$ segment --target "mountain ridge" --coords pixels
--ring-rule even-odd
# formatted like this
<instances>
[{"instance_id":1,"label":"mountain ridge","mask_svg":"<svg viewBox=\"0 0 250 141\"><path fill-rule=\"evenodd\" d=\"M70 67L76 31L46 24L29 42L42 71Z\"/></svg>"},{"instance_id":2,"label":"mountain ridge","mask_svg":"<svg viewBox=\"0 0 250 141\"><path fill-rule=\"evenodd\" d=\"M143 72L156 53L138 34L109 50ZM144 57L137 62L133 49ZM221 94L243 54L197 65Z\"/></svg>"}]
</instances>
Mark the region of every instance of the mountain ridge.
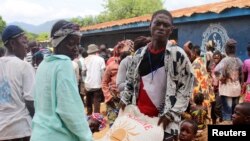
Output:
<instances>
[{"instance_id":1,"label":"mountain ridge","mask_svg":"<svg viewBox=\"0 0 250 141\"><path fill-rule=\"evenodd\" d=\"M50 20L52 21L48 21L38 25L35 25L23 22L14 22L7 24L10 25L16 25L20 27L24 30L28 32L34 33L35 34L39 34L43 32L45 32L49 33L51 30L51 29L55 22L59 21L57 20Z\"/></svg>"}]
</instances>

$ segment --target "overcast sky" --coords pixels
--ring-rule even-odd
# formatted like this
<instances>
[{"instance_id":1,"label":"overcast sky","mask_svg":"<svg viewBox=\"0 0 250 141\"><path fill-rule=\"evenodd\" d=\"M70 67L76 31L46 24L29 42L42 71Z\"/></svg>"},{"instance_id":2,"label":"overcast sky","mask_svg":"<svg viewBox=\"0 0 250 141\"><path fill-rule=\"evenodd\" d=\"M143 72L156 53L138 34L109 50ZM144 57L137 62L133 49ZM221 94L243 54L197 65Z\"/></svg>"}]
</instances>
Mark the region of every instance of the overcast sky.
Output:
<instances>
[{"instance_id":1,"label":"overcast sky","mask_svg":"<svg viewBox=\"0 0 250 141\"><path fill-rule=\"evenodd\" d=\"M23 22L36 25L41 24L47 21L56 19L69 18L88 15L96 15L103 11L104 11L102 4L103 4L105 0L0 0L0 16L2 16L3 20L9 23L16 21ZM164 4L164 8L171 10L198 5L215 2L222 1L220 0L165 0Z\"/></svg>"}]
</instances>

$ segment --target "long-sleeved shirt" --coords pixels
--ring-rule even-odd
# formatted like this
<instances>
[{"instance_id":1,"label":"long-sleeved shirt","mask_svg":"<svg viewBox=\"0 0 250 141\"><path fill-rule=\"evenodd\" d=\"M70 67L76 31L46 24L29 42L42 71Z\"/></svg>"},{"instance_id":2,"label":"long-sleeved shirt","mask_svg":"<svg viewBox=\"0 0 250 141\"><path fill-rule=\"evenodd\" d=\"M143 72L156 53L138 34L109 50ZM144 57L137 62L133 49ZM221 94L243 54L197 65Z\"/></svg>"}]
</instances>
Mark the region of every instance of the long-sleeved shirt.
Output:
<instances>
[{"instance_id":1,"label":"long-sleeved shirt","mask_svg":"<svg viewBox=\"0 0 250 141\"><path fill-rule=\"evenodd\" d=\"M165 52L164 61L164 66L166 73L166 90L164 100L165 98L163 109L158 116L166 115L170 115L173 117L173 121L169 124L165 131L169 133L175 134L179 129L179 125L181 113L185 111L188 105L191 94L193 89L193 85L194 77L191 64L187 56L183 50L179 47L175 46L170 46L170 44L167 44ZM121 94L121 100L126 104L136 104L138 96L141 76L139 74L139 67L145 53L148 47L148 45L138 50L133 58L132 62L128 69L127 73L125 90Z\"/></svg>"},{"instance_id":2,"label":"long-sleeved shirt","mask_svg":"<svg viewBox=\"0 0 250 141\"><path fill-rule=\"evenodd\" d=\"M117 84L118 89L120 92L124 90L125 86L126 74L128 67L130 64L132 60L132 56L127 56L127 57L123 59L120 63L118 70L116 81L116 86Z\"/></svg>"},{"instance_id":3,"label":"long-sleeved shirt","mask_svg":"<svg viewBox=\"0 0 250 141\"><path fill-rule=\"evenodd\" d=\"M107 102L114 96L118 96L117 93L118 95L118 90L116 84L116 80L119 64L117 60L116 60L112 62L107 66L107 67L104 74L102 82L102 90L105 98L105 102Z\"/></svg>"},{"instance_id":4,"label":"long-sleeved shirt","mask_svg":"<svg viewBox=\"0 0 250 141\"><path fill-rule=\"evenodd\" d=\"M92 141L92 134L89 128L86 116L84 112L84 107L78 92L77 83L71 60L69 57L62 55L52 55L46 57L39 66L37 70L36 77L36 82L34 95L35 113L33 120L31 141Z\"/></svg>"}]
</instances>

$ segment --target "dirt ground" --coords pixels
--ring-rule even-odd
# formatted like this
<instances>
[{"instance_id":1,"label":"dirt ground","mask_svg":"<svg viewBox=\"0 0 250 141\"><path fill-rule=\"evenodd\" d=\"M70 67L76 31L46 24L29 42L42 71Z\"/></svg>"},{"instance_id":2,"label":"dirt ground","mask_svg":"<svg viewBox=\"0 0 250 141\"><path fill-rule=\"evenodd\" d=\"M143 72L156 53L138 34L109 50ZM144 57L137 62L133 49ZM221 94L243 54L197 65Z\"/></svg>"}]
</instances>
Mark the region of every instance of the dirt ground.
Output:
<instances>
[{"instance_id":1,"label":"dirt ground","mask_svg":"<svg viewBox=\"0 0 250 141\"><path fill-rule=\"evenodd\" d=\"M102 138L109 129L109 124L107 123L105 128L99 132L93 134L93 138L95 139L99 139ZM100 112L104 115L106 115L106 107L105 103L101 103L101 107ZM106 116L105 117L106 119Z\"/></svg>"}]
</instances>

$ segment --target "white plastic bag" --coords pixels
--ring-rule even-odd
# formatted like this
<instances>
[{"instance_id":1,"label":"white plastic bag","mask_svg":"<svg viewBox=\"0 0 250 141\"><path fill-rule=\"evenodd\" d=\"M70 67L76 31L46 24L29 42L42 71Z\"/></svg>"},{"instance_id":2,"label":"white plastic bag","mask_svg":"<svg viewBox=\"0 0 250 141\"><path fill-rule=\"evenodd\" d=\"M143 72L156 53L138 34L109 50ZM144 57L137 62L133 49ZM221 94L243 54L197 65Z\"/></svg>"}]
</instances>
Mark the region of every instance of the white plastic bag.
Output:
<instances>
[{"instance_id":1,"label":"white plastic bag","mask_svg":"<svg viewBox=\"0 0 250 141\"><path fill-rule=\"evenodd\" d=\"M137 107L133 105L129 105L128 107L127 105L124 111L120 110L119 116L118 116L113 125L106 134L103 138L96 140L97 141L163 141L164 131L162 127L163 126L157 126L157 124L159 119L158 117L152 118L145 115L141 113Z\"/></svg>"}]
</instances>

